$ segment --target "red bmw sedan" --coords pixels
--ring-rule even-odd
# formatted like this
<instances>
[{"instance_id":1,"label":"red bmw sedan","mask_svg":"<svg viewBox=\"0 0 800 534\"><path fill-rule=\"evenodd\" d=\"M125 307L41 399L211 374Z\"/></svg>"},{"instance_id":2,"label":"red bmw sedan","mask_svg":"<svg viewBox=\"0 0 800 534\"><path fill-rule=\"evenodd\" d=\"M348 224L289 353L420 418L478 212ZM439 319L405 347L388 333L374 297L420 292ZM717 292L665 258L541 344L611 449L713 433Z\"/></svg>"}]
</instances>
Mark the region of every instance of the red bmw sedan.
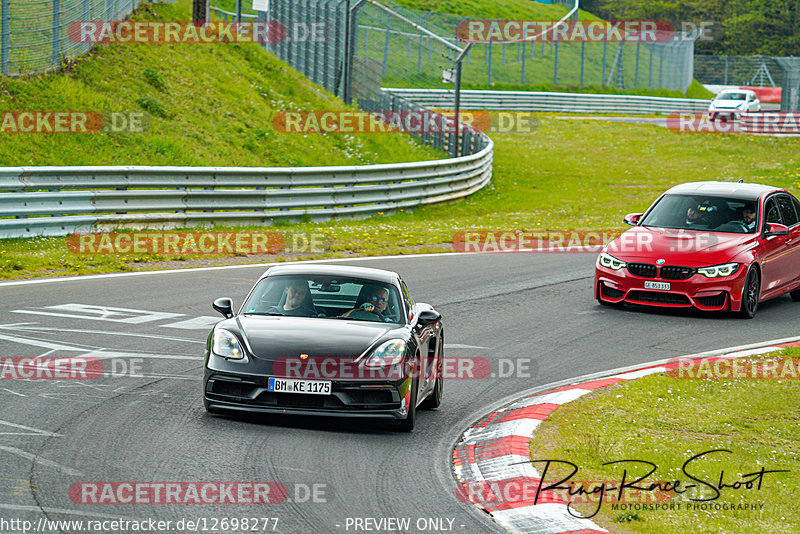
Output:
<instances>
[{"instance_id":1,"label":"red bmw sedan","mask_svg":"<svg viewBox=\"0 0 800 534\"><path fill-rule=\"evenodd\" d=\"M675 186L659 197L644 214L628 214L623 221L634 226L605 246L597 260L594 287L596 300L602 305L622 305L626 303L650 306L736 312L747 318L754 317L760 302L788 292L794 301L800 301L800 202L786 190L763 185L725 182L696 182Z\"/></svg>"}]
</instances>

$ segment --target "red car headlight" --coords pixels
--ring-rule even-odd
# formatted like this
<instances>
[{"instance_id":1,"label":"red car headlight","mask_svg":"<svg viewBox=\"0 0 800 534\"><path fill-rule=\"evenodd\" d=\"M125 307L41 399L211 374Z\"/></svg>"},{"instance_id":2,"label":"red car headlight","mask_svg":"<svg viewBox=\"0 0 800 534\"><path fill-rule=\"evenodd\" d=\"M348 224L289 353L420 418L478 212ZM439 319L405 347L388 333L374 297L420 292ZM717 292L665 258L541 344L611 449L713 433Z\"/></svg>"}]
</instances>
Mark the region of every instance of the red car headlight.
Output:
<instances>
[{"instance_id":1,"label":"red car headlight","mask_svg":"<svg viewBox=\"0 0 800 534\"><path fill-rule=\"evenodd\" d=\"M739 263L728 263L719 265L701 268L696 269L698 273L708 278L725 277L733 275L738 269L740 265Z\"/></svg>"}]
</instances>

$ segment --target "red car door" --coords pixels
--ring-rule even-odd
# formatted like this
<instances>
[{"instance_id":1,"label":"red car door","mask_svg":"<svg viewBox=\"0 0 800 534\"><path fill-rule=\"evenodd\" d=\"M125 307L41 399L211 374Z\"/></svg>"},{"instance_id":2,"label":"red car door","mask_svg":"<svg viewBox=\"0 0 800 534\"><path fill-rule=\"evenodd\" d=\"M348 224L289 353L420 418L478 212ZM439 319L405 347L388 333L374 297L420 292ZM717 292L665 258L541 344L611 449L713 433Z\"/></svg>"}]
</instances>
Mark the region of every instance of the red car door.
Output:
<instances>
[{"instance_id":1,"label":"red car door","mask_svg":"<svg viewBox=\"0 0 800 534\"><path fill-rule=\"evenodd\" d=\"M791 261L790 271L788 275L790 279L788 283L791 285L797 284L800 280L800 203L795 198L785 194L780 194L777 199L781 212L783 222L789 229L789 234L786 240L786 245L790 250L789 254Z\"/></svg>"},{"instance_id":2,"label":"red car door","mask_svg":"<svg viewBox=\"0 0 800 534\"><path fill-rule=\"evenodd\" d=\"M770 297L780 292L796 278L796 269L791 256L793 252L789 236L770 235L766 233L768 223L784 224L775 194L766 200L764 210L764 223L760 244L762 255L762 264L761 297Z\"/></svg>"}]
</instances>

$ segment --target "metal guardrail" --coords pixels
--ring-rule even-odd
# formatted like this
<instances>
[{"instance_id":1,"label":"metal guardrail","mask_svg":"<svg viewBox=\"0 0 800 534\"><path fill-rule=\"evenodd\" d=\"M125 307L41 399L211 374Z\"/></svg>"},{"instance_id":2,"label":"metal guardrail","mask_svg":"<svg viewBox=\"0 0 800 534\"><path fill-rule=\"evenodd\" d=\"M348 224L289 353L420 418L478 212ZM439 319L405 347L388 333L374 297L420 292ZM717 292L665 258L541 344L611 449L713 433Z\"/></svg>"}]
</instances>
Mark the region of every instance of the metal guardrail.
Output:
<instances>
[{"instance_id":1,"label":"metal guardrail","mask_svg":"<svg viewBox=\"0 0 800 534\"><path fill-rule=\"evenodd\" d=\"M587 94L576 93L461 90L461 105L463 109L480 110L509 110L577 113L632 113L639 114L662 113L702 113L708 110L710 100L624 95ZM447 109L451 105L453 98L452 91L436 89L383 88L383 91L402 97L429 108Z\"/></svg>"},{"instance_id":2,"label":"metal guardrail","mask_svg":"<svg viewBox=\"0 0 800 534\"><path fill-rule=\"evenodd\" d=\"M492 177L493 142L486 137L486 145L477 153L459 158L421 162L359 166L290 168L160 167L121 166L111 167L22 167L0 168L0 238L65 235L76 232L101 231L120 227L191 226L216 223L233 224L262 224L277 220L300 219L306 215L317 221L343 215L356 216L450 200L466 196L484 187Z\"/></svg>"}]
</instances>

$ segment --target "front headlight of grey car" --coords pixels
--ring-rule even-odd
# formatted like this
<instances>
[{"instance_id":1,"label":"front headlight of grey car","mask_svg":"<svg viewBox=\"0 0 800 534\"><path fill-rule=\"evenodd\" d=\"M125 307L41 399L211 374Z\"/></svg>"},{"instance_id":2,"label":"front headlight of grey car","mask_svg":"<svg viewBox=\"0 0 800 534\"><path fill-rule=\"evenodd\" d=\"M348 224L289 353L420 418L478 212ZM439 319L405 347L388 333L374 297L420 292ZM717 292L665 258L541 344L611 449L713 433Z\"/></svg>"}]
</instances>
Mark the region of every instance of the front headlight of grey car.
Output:
<instances>
[{"instance_id":1,"label":"front headlight of grey car","mask_svg":"<svg viewBox=\"0 0 800 534\"><path fill-rule=\"evenodd\" d=\"M394 365L402 362L403 358L405 354L406 344L404 340L396 339L398 340L390 340L385 342L375 349L365 362L365 365L371 367L381 367Z\"/></svg>"},{"instance_id":2,"label":"front headlight of grey car","mask_svg":"<svg viewBox=\"0 0 800 534\"><path fill-rule=\"evenodd\" d=\"M216 355L224 358L240 360L244 358L244 353L236 336L227 330L219 329L215 331L212 344L212 352Z\"/></svg>"}]
</instances>

